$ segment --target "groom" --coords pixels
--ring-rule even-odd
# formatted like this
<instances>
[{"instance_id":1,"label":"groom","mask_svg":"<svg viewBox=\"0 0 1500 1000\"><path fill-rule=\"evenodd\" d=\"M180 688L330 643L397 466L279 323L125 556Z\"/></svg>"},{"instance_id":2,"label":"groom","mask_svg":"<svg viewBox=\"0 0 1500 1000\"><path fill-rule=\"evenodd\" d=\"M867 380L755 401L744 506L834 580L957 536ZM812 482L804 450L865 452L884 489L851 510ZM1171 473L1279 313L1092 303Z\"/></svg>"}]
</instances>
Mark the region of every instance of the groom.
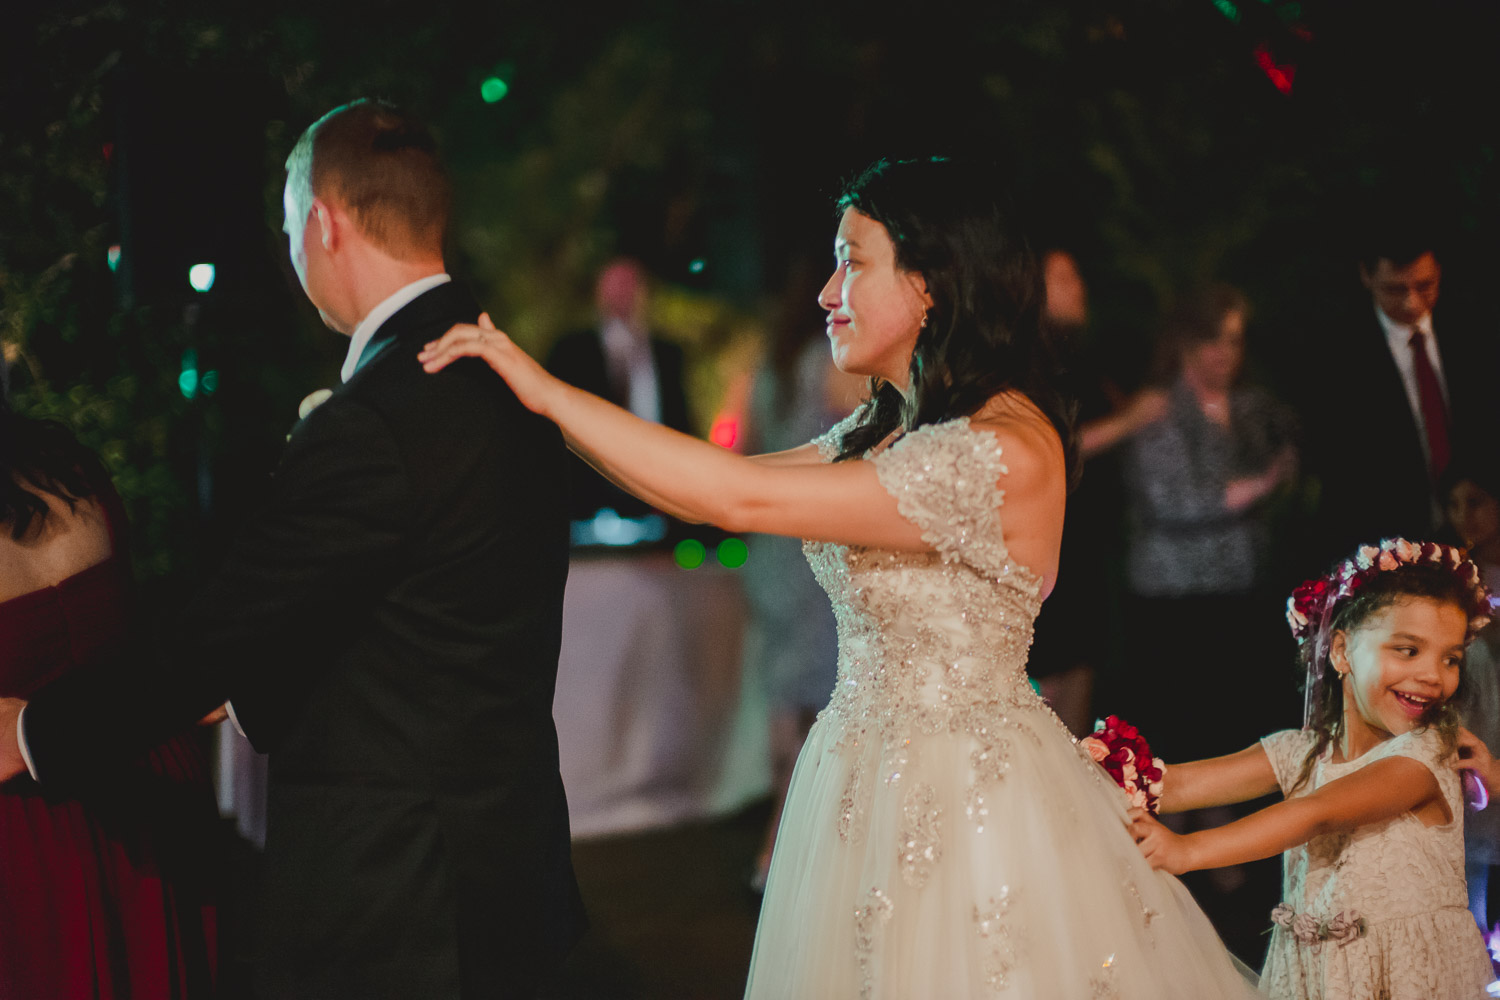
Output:
<instances>
[{"instance_id":1,"label":"groom","mask_svg":"<svg viewBox=\"0 0 1500 1000\"><path fill-rule=\"evenodd\" d=\"M477 361L429 376L415 360L421 345L479 312L470 296L448 281L442 255L450 194L434 143L425 128L385 104L359 100L329 113L305 132L287 161L286 226L295 273L327 325L352 338L340 388L294 429L268 503L182 623L162 666L122 661L47 689L14 718L16 703L0 705L0 779L18 773L17 749L42 789L70 789L105 780L111 760L188 724L223 701L257 748L270 753L269 813L256 975L257 995L266 998L529 998L578 937L585 923L570 860L568 820L551 714L567 566L566 451L554 425L530 413Z\"/></svg>"}]
</instances>

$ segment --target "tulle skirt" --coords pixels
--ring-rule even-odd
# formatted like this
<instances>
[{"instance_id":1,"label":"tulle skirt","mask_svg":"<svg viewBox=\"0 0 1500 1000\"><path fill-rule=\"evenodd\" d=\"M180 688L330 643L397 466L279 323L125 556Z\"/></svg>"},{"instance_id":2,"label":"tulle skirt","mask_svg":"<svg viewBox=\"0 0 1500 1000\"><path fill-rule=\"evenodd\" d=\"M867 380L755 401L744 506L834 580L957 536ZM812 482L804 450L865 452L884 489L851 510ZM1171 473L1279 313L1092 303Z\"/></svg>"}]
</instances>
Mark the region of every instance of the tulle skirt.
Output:
<instances>
[{"instance_id":1,"label":"tulle skirt","mask_svg":"<svg viewBox=\"0 0 1500 1000\"><path fill-rule=\"evenodd\" d=\"M764 897L746 996L755 1000L962 1000L983 997L1151 1000L1255 997L1254 974L1233 960L1177 878L1150 870L1127 832L1125 795L1076 745L1048 709L1039 706L1006 711L970 730L986 733L987 754L969 730L882 741L867 733L854 739L833 711L823 713L804 746L792 780Z\"/></svg>"}]
</instances>

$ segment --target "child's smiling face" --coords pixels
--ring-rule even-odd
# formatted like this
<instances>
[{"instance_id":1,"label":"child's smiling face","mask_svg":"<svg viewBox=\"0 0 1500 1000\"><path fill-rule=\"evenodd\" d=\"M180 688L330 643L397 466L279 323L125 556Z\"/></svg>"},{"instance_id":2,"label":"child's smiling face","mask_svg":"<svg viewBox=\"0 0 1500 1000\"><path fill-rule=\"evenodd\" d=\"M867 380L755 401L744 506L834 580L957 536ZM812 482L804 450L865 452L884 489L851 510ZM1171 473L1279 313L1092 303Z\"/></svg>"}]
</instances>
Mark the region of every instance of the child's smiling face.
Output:
<instances>
[{"instance_id":1,"label":"child's smiling face","mask_svg":"<svg viewBox=\"0 0 1500 1000\"><path fill-rule=\"evenodd\" d=\"M1374 612L1352 632L1335 632L1332 644L1332 660L1336 668L1344 672L1345 725L1349 736L1346 753L1352 759L1389 737L1412 730L1431 707L1452 697L1458 685L1469 623L1465 611L1453 603L1424 597L1406 597Z\"/></svg>"}]
</instances>

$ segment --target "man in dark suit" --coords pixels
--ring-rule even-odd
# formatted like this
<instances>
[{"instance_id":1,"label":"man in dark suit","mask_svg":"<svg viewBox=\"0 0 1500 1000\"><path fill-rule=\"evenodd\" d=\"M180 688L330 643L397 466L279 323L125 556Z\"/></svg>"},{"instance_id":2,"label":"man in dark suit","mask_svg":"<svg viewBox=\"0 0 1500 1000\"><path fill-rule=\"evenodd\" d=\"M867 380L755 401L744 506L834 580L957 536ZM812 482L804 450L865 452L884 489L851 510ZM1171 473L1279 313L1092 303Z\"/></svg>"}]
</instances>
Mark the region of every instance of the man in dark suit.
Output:
<instances>
[{"instance_id":1,"label":"man in dark suit","mask_svg":"<svg viewBox=\"0 0 1500 1000\"><path fill-rule=\"evenodd\" d=\"M648 277L638 261L618 257L601 271L596 283L597 327L565 335L551 349L545 367L560 379L633 411L637 416L691 434L692 430L684 384L684 356L679 346L651 335L647 323L649 300ZM575 458L570 467L569 517L576 521L590 521L601 508L610 508L621 516L637 518L652 514L653 508L615 486L581 460Z\"/></svg>"},{"instance_id":2,"label":"man in dark suit","mask_svg":"<svg viewBox=\"0 0 1500 1000\"><path fill-rule=\"evenodd\" d=\"M13 719L16 702L0 706L0 778L14 774L17 747L43 789L75 787L105 779L111 756L190 722L227 699L232 716L271 763L256 986L264 998L531 998L585 924L570 859L568 820L551 713L568 557L562 490L566 453L555 427L525 409L481 364L458 364L432 377L415 360L421 346L479 311L443 271L449 188L426 129L387 105L355 101L309 127L289 158L285 203L293 264L304 289L330 328L352 337L342 385L294 429L268 502L184 620L158 670L132 662L46 690Z\"/></svg>"},{"instance_id":3,"label":"man in dark suit","mask_svg":"<svg viewBox=\"0 0 1500 1000\"><path fill-rule=\"evenodd\" d=\"M1318 477L1321 492L1315 517L1315 559L1323 563L1349 555L1355 545L1394 535L1428 539L1442 530L1442 512L1435 486L1450 457L1485 429L1485 407L1496 370L1496 331L1470 311L1438 305L1443 269L1431 237L1413 224L1394 222L1372 231L1360 260L1359 275L1367 296L1307 341L1303 391L1310 473ZM1310 560L1308 573L1325 568Z\"/></svg>"}]
</instances>

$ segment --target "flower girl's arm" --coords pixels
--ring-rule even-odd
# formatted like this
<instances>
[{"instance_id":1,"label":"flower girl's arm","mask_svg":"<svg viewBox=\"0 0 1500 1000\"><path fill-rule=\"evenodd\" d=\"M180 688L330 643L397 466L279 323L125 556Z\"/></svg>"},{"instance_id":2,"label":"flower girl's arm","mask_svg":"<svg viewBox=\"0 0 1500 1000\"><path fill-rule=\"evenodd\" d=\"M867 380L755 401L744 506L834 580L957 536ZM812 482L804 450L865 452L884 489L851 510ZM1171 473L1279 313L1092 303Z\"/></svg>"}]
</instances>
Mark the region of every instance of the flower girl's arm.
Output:
<instances>
[{"instance_id":1,"label":"flower girl's arm","mask_svg":"<svg viewBox=\"0 0 1500 1000\"><path fill-rule=\"evenodd\" d=\"M1228 866L1275 855L1320 835L1390 819L1442 797L1435 776L1425 766L1409 758L1393 757L1372 764L1305 795L1283 801L1225 826L1184 835L1174 834L1143 810L1131 810L1131 833L1153 867L1175 873Z\"/></svg>"},{"instance_id":2,"label":"flower girl's arm","mask_svg":"<svg viewBox=\"0 0 1500 1000\"><path fill-rule=\"evenodd\" d=\"M1274 771L1262 746L1258 743L1237 753L1219 757L1177 764L1169 764L1160 801L1160 813L1171 813L1248 801L1278 790L1279 786Z\"/></svg>"}]
</instances>

